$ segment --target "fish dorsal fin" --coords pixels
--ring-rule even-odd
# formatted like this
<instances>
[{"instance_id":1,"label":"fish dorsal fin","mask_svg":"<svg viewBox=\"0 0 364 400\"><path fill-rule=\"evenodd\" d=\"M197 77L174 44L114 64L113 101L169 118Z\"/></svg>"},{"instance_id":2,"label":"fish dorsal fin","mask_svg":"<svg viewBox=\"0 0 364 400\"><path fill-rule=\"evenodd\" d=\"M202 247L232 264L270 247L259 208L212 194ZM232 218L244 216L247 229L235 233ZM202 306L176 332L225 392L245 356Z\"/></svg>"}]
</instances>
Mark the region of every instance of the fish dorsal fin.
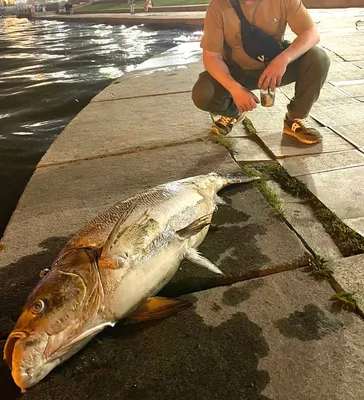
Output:
<instances>
[{"instance_id":1,"label":"fish dorsal fin","mask_svg":"<svg viewBox=\"0 0 364 400\"><path fill-rule=\"evenodd\" d=\"M61 254L69 251L73 249L82 247L86 248L90 248L98 250L102 249L105 243L105 238L107 238L109 234L109 225L118 223L121 224L125 222L136 209L135 203L130 200L126 200L116 204L110 209L93 219L92 221L77 232L66 245L62 251Z\"/></svg>"},{"instance_id":2,"label":"fish dorsal fin","mask_svg":"<svg viewBox=\"0 0 364 400\"><path fill-rule=\"evenodd\" d=\"M127 319L136 322L140 322L149 320L153 320L163 318L178 312L182 310L191 306L191 304L182 300L165 298L161 297L154 297L146 300L139 305L137 309L127 316Z\"/></svg>"},{"instance_id":3,"label":"fish dorsal fin","mask_svg":"<svg viewBox=\"0 0 364 400\"><path fill-rule=\"evenodd\" d=\"M125 259L125 263L132 258L134 254L140 254L154 239L160 232L160 227L157 221L149 216L148 209L141 216L141 217L129 225L123 226L124 221L119 221L115 226L108 238L102 250L100 259L99 260L99 266L102 268L119 268Z\"/></svg>"}]
</instances>

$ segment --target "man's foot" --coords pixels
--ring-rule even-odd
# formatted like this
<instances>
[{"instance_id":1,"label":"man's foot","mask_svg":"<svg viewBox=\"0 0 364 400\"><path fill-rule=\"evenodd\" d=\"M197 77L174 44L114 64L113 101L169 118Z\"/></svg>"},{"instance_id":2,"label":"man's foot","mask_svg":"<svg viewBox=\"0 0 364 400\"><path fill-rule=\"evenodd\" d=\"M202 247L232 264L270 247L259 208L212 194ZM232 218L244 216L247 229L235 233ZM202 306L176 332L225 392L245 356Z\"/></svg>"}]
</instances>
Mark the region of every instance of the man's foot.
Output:
<instances>
[{"instance_id":1,"label":"man's foot","mask_svg":"<svg viewBox=\"0 0 364 400\"><path fill-rule=\"evenodd\" d=\"M245 112L244 112L232 117L221 116L218 120L214 121L214 120L212 116L211 117L214 122L212 126L211 133L219 135L226 135L232 131L233 127L233 126L241 121L245 118Z\"/></svg>"},{"instance_id":2,"label":"man's foot","mask_svg":"<svg viewBox=\"0 0 364 400\"><path fill-rule=\"evenodd\" d=\"M313 144L318 143L322 141L322 136L320 132L316 129L310 126L309 122L304 119L295 118L294 120L289 120L287 114L284 120L284 133L288 135L293 136L301 142L307 144Z\"/></svg>"}]
</instances>

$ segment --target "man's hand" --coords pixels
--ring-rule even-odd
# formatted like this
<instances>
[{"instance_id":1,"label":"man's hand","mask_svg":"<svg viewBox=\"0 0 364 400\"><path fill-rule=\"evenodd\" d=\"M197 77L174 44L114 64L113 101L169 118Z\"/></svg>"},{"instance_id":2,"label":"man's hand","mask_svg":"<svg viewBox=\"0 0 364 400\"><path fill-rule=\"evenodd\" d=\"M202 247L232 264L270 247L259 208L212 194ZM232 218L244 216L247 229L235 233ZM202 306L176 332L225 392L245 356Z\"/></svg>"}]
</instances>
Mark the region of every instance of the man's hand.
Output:
<instances>
[{"instance_id":1,"label":"man's hand","mask_svg":"<svg viewBox=\"0 0 364 400\"><path fill-rule=\"evenodd\" d=\"M239 84L234 87L234 88L230 90L230 92L237 107L241 112L251 111L257 107L257 103L259 103L259 99L251 92L240 85Z\"/></svg>"},{"instance_id":2,"label":"man's hand","mask_svg":"<svg viewBox=\"0 0 364 400\"><path fill-rule=\"evenodd\" d=\"M265 69L260 78L257 86L266 90L268 86L273 90L281 84L282 77L286 71L287 65L298 59L300 57L313 47L319 42L319 35L316 26L314 25L302 32L294 31L297 35L296 39L292 42L292 44L268 64L267 68Z\"/></svg>"},{"instance_id":3,"label":"man's hand","mask_svg":"<svg viewBox=\"0 0 364 400\"><path fill-rule=\"evenodd\" d=\"M267 90L268 86L272 91L273 90L280 85L283 76L286 70L288 63L283 54L283 52L271 61L263 72L258 82L258 87Z\"/></svg>"},{"instance_id":4,"label":"man's hand","mask_svg":"<svg viewBox=\"0 0 364 400\"><path fill-rule=\"evenodd\" d=\"M231 75L229 70L220 53L214 53L203 49L203 60L207 71L224 87L230 92L237 107L241 112L250 111L256 108L257 104L259 100L254 94L246 89L237 82Z\"/></svg>"}]
</instances>

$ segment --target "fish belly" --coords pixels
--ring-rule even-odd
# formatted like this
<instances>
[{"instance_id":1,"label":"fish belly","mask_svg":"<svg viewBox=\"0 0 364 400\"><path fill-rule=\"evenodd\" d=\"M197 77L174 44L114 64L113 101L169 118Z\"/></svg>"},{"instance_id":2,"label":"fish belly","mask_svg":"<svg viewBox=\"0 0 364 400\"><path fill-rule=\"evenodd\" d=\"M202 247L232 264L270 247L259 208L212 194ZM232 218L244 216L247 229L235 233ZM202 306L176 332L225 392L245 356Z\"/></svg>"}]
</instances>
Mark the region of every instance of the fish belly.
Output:
<instances>
[{"instance_id":1,"label":"fish belly","mask_svg":"<svg viewBox=\"0 0 364 400\"><path fill-rule=\"evenodd\" d=\"M110 303L110 310L117 319L125 318L131 312L142 302L148 298L156 295L173 277L177 271L183 258L183 251L180 245L169 248L148 260L132 267L123 277L120 281L114 292L113 297Z\"/></svg>"}]
</instances>

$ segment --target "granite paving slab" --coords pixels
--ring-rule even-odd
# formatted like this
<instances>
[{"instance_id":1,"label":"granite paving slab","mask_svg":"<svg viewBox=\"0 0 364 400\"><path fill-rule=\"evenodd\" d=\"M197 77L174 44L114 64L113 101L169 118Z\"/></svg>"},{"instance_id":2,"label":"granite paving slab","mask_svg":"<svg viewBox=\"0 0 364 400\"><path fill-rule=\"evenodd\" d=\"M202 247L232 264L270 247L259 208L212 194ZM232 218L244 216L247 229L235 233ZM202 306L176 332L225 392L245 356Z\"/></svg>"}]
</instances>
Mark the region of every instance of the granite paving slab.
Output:
<instances>
[{"instance_id":1,"label":"granite paving slab","mask_svg":"<svg viewBox=\"0 0 364 400\"><path fill-rule=\"evenodd\" d=\"M343 220L345 224L346 224L351 228L362 236L364 237L364 217L359 217L361 218L355 218L345 219Z\"/></svg>"},{"instance_id":2,"label":"granite paving slab","mask_svg":"<svg viewBox=\"0 0 364 400\"><path fill-rule=\"evenodd\" d=\"M347 80L341 80L337 82L332 82L333 85L338 87L345 86L359 85L363 85L364 83L364 79L359 79L357 76L355 79Z\"/></svg>"},{"instance_id":3,"label":"granite paving slab","mask_svg":"<svg viewBox=\"0 0 364 400\"><path fill-rule=\"evenodd\" d=\"M171 145L175 143L204 139L211 129L211 121L208 114L196 108L191 100L191 93L176 93L157 97L157 101L151 97L139 98L92 103L73 119L40 161L39 166L68 162L81 159L89 159L151 148Z\"/></svg>"},{"instance_id":4,"label":"granite paving slab","mask_svg":"<svg viewBox=\"0 0 364 400\"><path fill-rule=\"evenodd\" d=\"M359 63L341 62L335 62L331 63L329 71L327 80L328 82L341 81L351 80L358 79L364 79L364 69L360 67Z\"/></svg>"},{"instance_id":5,"label":"granite paving slab","mask_svg":"<svg viewBox=\"0 0 364 400\"><path fill-rule=\"evenodd\" d=\"M334 125L332 126L335 130L349 139L357 146L359 147L363 147L364 145L364 134L363 136L364 128L364 123L357 123L359 124L343 125Z\"/></svg>"},{"instance_id":6,"label":"granite paving slab","mask_svg":"<svg viewBox=\"0 0 364 400\"><path fill-rule=\"evenodd\" d=\"M267 183L268 187L276 193L282 204L284 212L284 217L295 231L309 247L316 254L327 260L334 260L343 256L330 235L323 226L317 219L314 211L310 204L308 204L306 200L294 196L283 190L279 184L275 181L269 180Z\"/></svg>"},{"instance_id":7,"label":"granite paving slab","mask_svg":"<svg viewBox=\"0 0 364 400\"><path fill-rule=\"evenodd\" d=\"M301 176L298 178L307 185L308 189L315 195L331 210L336 213L339 218L344 219L358 218L364 216L364 192L362 189L364 186L364 166L348 168L340 170L332 171Z\"/></svg>"},{"instance_id":8,"label":"granite paving slab","mask_svg":"<svg viewBox=\"0 0 364 400\"><path fill-rule=\"evenodd\" d=\"M306 201L298 197L293 196L289 193L282 189L279 183L275 181L271 180L267 180L267 186L277 194L280 199L281 199L283 204L292 203L300 203Z\"/></svg>"},{"instance_id":9,"label":"granite paving slab","mask_svg":"<svg viewBox=\"0 0 364 400\"><path fill-rule=\"evenodd\" d=\"M27 400L92 399L114 399L151 400L178 399L285 400L357 400L364 397L364 353L362 343L364 324L356 315L337 310L329 300L334 292L328 283L315 281L307 272L299 270L257 279L226 287L222 287L188 295L184 298L194 304L189 309L163 320L126 326L120 324L106 330L88 344L85 349L56 369L22 398ZM4 369L1 382L2 393L7 395L7 400L18 398L19 392L12 384L8 371Z\"/></svg>"},{"instance_id":10,"label":"granite paving slab","mask_svg":"<svg viewBox=\"0 0 364 400\"><path fill-rule=\"evenodd\" d=\"M357 32L353 34L343 34L339 36L337 35L331 35L331 38L327 36L324 36L321 42L322 46L340 55L340 57L347 61L359 60L363 60L362 49L362 43L364 35Z\"/></svg>"},{"instance_id":11,"label":"granite paving slab","mask_svg":"<svg viewBox=\"0 0 364 400\"><path fill-rule=\"evenodd\" d=\"M364 312L364 254L358 255L330 262L329 267L333 272L333 276L335 280L342 290L348 292L355 293L355 297L358 306L361 311Z\"/></svg>"},{"instance_id":12,"label":"granite paving slab","mask_svg":"<svg viewBox=\"0 0 364 400\"><path fill-rule=\"evenodd\" d=\"M295 83L293 83L283 86L282 86L278 89L290 98L293 97L295 89Z\"/></svg>"},{"instance_id":13,"label":"granite paving slab","mask_svg":"<svg viewBox=\"0 0 364 400\"><path fill-rule=\"evenodd\" d=\"M246 137L246 138L241 137L239 138L229 138L229 140L235 161L240 162L250 162L255 161L253 162L266 161L271 161L272 159L271 155L267 153L267 151L262 148L256 141L250 138Z\"/></svg>"},{"instance_id":14,"label":"granite paving slab","mask_svg":"<svg viewBox=\"0 0 364 400\"><path fill-rule=\"evenodd\" d=\"M289 157L279 160L280 164L286 169L291 176L298 176L320 172L323 172L357 166L364 165L364 156L359 150L350 150L346 151L341 151L337 152L312 155Z\"/></svg>"},{"instance_id":15,"label":"granite paving slab","mask_svg":"<svg viewBox=\"0 0 364 400\"><path fill-rule=\"evenodd\" d=\"M339 87L341 88L340 89L345 92L351 96L356 97L363 96L364 90L364 85L343 85Z\"/></svg>"},{"instance_id":16,"label":"granite paving slab","mask_svg":"<svg viewBox=\"0 0 364 400\"><path fill-rule=\"evenodd\" d=\"M358 49L349 54L344 54L340 56L345 60L345 61L350 62L364 61L364 55L361 53L359 52L361 51L358 45Z\"/></svg>"},{"instance_id":17,"label":"granite paving slab","mask_svg":"<svg viewBox=\"0 0 364 400\"><path fill-rule=\"evenodd\" d=\"M242 123L238 123L240 124L235 125L232 130L227 136L229 138L238 138L243 137L247 138L250 134L251 133L247 132L243 124ZM247 116L249 118L251 114L252 113L248 113ZM219 117L217 116L213 118L216 120Z\"/></svg>"},{"instance_id":18,"label":"granite paving slab","mask_svg":"<svg viewBox=\"0 0 364 400\"><path fill-rule=\"evenodd\" d=\"M198 77L198 75L203 69L201 63L196 63L186 66L178 66L170 68L168 71L162 70L143 72L129 73L118 79L93 98L92 102L106 101L136 97L159 95L171 93L191 91L194 84Z\"/></svg>"},{"instance_id":19,"label":"granite paving slab","mask_svg":"<svg viewBox=\"0 0 364 400\"><path fill-rule=\"evenodd\" d=\"M364 61L355 61L354 64L355 65L362 69L364 69Z\"/></svg>"},{"instance_id":20,"label":"granite paving slab","mask_svg":"<svg viewBox=\"0 0 364 400\"><path fill-rule=\"evenodd\" d=\"M332 306L329 299L333 293L328 283L318 284L308 277L305 272L297 271L276 275L227 288L215 289L213 294L206 292L200 294L204 300L202 304L199 296L196 308L197 312L206 324L214 329L225 326L236 316L236 308L240 309L242 315L262 329L253 333L246 343L260 359L257 366L260 379L253 384L254 391L239 390L235 387L236 398L257 399L278 399L282 400L301 399L354 399L362 397L363 390L361 386L363 379L358 371L364 364L362 359L358 360L355 355L362 352L360 333L363 328L363 323L357 316L344 313L338 313ZM267 346L261 343L254 352L254 341L261 335L265 338ZM239 375L235 378L239 383L243 378L242 372L243 368L239 368ZM239 355L243 353L245 360L249 353L238 351ZM356 383L352 374L361 381ZM222 308L217 311L213 311L217 309L216 304ZM242 325L236 329L241 332ZM230 307L230 312L226 307L227 303Z\"/></svg>"},{"instance_id":21,"label":"granite paving slab","mask_svg":"<svg viewBox=\"0 0 364 400\"><path fill-rule=\"evenodd\" d=\"M358 103L350 97L350 94L344 92L342 87L335 87L330 83L326 83L321 90L320 95L315 105L321 107L336 107L341 104L343 105L354 104ZM281 89L287 96L292 97L294 94L294 86L293 84L282 87Z\"/></svg>"},{"instance_id":22,"label":"granite paving slab","mask_svg":"<svg viewBox=\"0 0 364 400\"><path fill-rule=\"evenodd\" d=\"M258 132L263 131L271 131L275 132L280 129L283 131L284 118L287 111L286 109L278 110L279 106L275 106L270 109L262 107L260 107L253 111L248 113L248 117L252 122L255 128ZM312 126L318 127L322 126L310 117L308 119Z\"/></svg>"},{"instance_id":23,"label":"granite paving slab","mask_svg":"<svg viewBox=\"0 0 364 400\"><path fill-rule=\"evenodd\" d=\"M283 199L284 216L298 234L307 244L312 251L326 260L334 260L342 257L342 254L331 237L322 225L317 219L311 207L303 202L296 201L286 202L284 198Z\"/></svg>"},{"instance_id":24,"label":"granite paving slab","mask_svg":"<svg viewBox=\"0 0 364 400\"><path fill-rule=\"evenodd\" d=\"M321 127L323 128L318 128L324 138L322 142L317 144L308 146L300 142L296 139L281 132L273 131L258 131L258 135L269 149L273 152L276 157L279 158L290 156L294 156L315 154L328 153L345 150L355 150L354 146L353 146L327 127Z\"/></svg>"},{"instance_id":25,"label":"granite paving slab","mask_svg":"<svg viewBox=\"0 0 364 400\"><path fill-rule=\"evenodd\" d=\"M342 58L339 54L337 54L326 47L325 46L323 40L323 36L321 36L321 43L323 47L328 55L330 59L331 63L344 62L348 62ZM327 36L332 36L332 32L328 31L326 36L325 34L324 37Z\"/></svg>"}]
</instances>

